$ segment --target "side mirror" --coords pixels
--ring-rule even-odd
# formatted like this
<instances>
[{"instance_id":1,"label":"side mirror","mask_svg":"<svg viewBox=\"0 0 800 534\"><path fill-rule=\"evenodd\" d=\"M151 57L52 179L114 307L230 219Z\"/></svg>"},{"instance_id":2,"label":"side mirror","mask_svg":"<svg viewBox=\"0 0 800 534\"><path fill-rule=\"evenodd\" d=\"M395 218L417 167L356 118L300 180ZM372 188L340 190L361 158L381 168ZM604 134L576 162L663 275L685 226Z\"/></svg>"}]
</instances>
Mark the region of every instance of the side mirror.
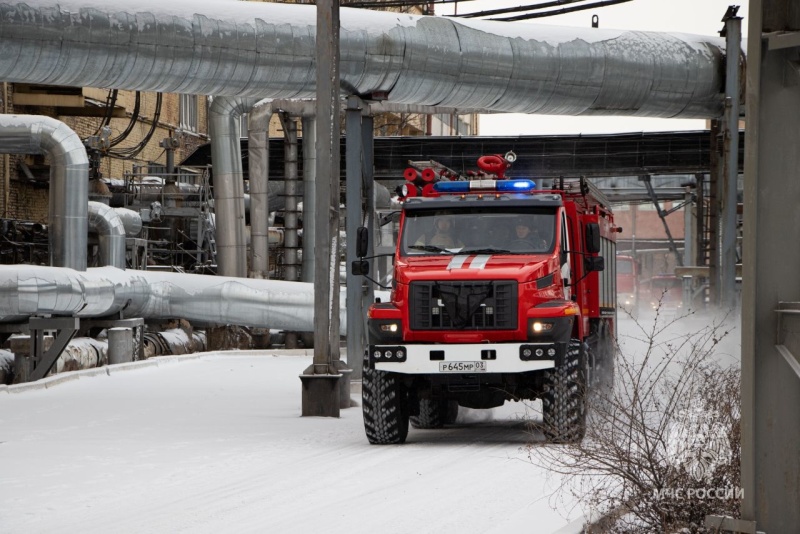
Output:
<instances>
[{"instance_id":1,"label":"side mirror","mask_svg":"<svg viewBox=\"0 0 800 534\"><path fill-rule=\"evenodd\" d=\"M355 276L364 276L369 274L370 268L370 263L366 260L354 260L351 264L351 274Z\"/></svg>"},{"instance_id":2,"label":"side mirror","mask_svg":"<svg viewBox=\"0 0 800 534\"><path fill-rule=\"evenodd\" d=\"M605 271L605 258L600 256L595 257L585 257L584 262L585 272Z\"/></svg>"},{"instance_id":3,"label":"side mirror","mask_svg":"<svg viewBox=\"0 0 800 534\"><path fill-rule=\"evenodd\" d=\"M369 238L369 233L367 227L360 227L357 229L356 240L356 257L362 258L366 256L368 252Z\"/></svg>"},{"instance_id":4,"label":"side mirror","mask_svg":"<svg viewBox=\"0 0 800 534\"><path fill-rule=\"evenodd\" d=\"M599 225L596 223L587 223L585 230L585 241L586 251L589 253L596 253L600 252L600 234Z\"/></svg>"}]
</instances>

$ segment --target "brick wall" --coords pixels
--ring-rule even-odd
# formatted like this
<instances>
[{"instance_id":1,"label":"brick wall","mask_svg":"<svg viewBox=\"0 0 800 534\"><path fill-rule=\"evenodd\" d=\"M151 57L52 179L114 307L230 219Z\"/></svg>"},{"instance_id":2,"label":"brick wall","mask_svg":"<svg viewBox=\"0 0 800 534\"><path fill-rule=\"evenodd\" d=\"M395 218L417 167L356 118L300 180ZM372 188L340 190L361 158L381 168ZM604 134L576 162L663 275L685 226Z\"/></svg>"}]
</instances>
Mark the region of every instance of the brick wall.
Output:
<instances>
[{"instance_id":1,"label":"brick wall","mask_svg":"<svg viewBox=\"0 0 800 534\"><path fill-rule=\"evenodd\" d=\"M633 217L635 216L635 231L636 239L663 239L667 238L662 222L655 210L643 210L640 206L632 205L627 209L614 208L614 222L623 228L623 232L618 236L622 239L631 239L634 231ZM666 217L670 232L676 240L683 240L684 232L684 212L680 209ZM662 210L669 210L673 207L673 202L666 202L662 204Z\"/></svg>"},{"instance_id":2,"label":"brick wall","mask_svg":"<svg viewBox=\"0 0 800 534\"><path fill-rule=\"evenodd\" d=\"M29 220L45 223L47 219L48 205L48 184L32 184L20 173L18 162L23 159L31 166L50 164L45 156L35 155L0 156L0 202L2 206L2 217L7 218ZM130 160L111 155L102 158L100 169L104 177L121 178L125 172L133 171L133 165L145 165L151 162L166 165L165 150L158 145L163 138L174 135L179 126L179 94L164 94L162 102L162 108L154 133L141 152ZM7 94L1 94L4 112L55 117L71 128L83 139L95 134L102 121L101 117L56 116L56 108L36 106L13 106L13 84L8 84ZM142 93L137 122L126 139L114 148L118 150L137 146L149 133L156 110L156 93ZM208 140L207 113L207 99L202 96L198 98L198 134L185 133L180 136L181 146L176 152L175 161L179 162ZM118 136L128 127L135 104L135 91L118 91L116 105L124 108L127 116L123 118L113 118L110 122L111 138ZM109 92L102 89L84 88L84 96L105 103ZM5 184L9 181L8 194Z\"/></svg>"}]
</instances>

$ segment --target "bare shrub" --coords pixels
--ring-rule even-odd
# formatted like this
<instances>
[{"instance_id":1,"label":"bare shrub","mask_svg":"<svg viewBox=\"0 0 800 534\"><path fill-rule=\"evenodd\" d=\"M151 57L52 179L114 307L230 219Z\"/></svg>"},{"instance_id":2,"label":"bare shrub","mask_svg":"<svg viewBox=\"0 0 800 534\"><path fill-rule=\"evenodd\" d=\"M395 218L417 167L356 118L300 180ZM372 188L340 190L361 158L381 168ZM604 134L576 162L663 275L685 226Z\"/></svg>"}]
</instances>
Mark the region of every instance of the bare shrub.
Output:
<instances>
[{"instance_id":1,"label":"bare shrub","mask_svg":"<svg viewBox=\"0 0 800 534\"><path fill-rule=\"evenodd\" d=\"M721 343L732 331L723 321L712 321L704 326L693 315L665 322L657 313L655 321L647 324L635 322L637 333L628 339L640 349L632 352L617 350L614 391L604 392L590 391L588 421L585 437L581 443L562 445L530 444L528 453L532 462L561 475L561 489L589 507L604 512L617 510L611 525L599 526L591 532L631 533L636 532L702 532L705 515L712 514L739 517L740 460L740 373L738 366L722 361L719 354ZM681 325L692 323L691 332L681 331Z\"/></svg>"}]
</instances>

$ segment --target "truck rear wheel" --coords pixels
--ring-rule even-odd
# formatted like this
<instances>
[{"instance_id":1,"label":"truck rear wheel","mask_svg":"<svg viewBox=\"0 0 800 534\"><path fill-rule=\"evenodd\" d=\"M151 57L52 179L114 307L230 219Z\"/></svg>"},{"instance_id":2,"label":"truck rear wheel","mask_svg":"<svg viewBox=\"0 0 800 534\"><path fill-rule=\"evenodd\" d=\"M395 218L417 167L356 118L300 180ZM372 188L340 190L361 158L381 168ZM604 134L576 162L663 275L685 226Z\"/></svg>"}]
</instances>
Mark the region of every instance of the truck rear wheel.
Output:
<instances>
[{"instance_id":1,"label":"truck rear wheel","mask_svg":"<svg viewBox=\"0 0 800 534\"><path fill-rule=\"evenodd\" d=\"M458 413L459 407L457 401L444 399L423 399L419 399L419 414L410 417L410 423L414 428L423 429L433 429L440 428L446 424L451 424L455 423Z\"/></svg>"},{"instance_id":2,"label":"truck rear wheel","mask_svg":"<svg viewBox=\"0 0 800 534\"><path fill-rule=\"evenodd\" d=\"M368 367L365 362L362 378L362 407L364 424L367 437L371 444L397 444L404 443L408 433L409 415L407 390L399 376L393 373L376 370Z\"/></svg>"},{"instance_id":3,"label":"truck rear wheel","mask_svg":"<svg viewBox=\"0 0 800 534\"><path fill-rule=\"evenodd\" d=\"M585 395L586 359L579 340L572 339L561 365L545 372L545 392L542 399L543 405L544 434L548 441L555 443L573 443L581 441L585 433L586 410L585 403Z\"/></svg>"},{"instance_id":4,"label":"truck rear wheel","mask_svg":"<svg viewBox=\"0 0 800 534\"><path fill-rule=\"evenodd\" d=\"M598 326L596 339L594 344L590 348L593 354L594 364L591 374L592 380L590 387L596 393L595 397L604 400L610 400L613 395L616 353L616 349L614 339L609 326L607 322L601 322Z\"/></svg>"}]
</instances>

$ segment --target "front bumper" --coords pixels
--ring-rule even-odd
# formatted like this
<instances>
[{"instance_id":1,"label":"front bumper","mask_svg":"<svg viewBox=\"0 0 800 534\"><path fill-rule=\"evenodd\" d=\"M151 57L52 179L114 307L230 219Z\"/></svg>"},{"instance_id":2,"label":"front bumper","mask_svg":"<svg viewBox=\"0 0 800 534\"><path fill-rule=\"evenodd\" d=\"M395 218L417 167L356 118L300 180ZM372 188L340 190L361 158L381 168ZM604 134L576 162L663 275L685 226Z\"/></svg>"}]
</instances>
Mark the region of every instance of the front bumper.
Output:
<instances>
[{"instance_id":1,"label":"front bumper","mask_svg":"<svg viewBox=\"0 0 800 534\"><path fill-rule=\"evenodd\" d=\"M370 345L368 355L370 364L374 369L405 374L432 374L521 373L553 368L566 351L566 344L549 342L542 343L530 342L517 343L443 344L412 344Z\"/></svg>"}]
</instances>

